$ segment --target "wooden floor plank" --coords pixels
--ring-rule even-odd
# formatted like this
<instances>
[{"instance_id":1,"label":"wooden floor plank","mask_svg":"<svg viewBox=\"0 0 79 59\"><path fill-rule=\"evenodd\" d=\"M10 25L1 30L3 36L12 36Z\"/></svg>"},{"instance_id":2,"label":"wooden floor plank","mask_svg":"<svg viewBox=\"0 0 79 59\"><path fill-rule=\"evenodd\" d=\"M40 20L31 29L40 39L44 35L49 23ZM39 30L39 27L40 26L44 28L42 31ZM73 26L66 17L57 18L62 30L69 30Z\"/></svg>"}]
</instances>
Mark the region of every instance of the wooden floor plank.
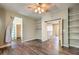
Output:
<instances>
[{"instance_id":1,"label":"wooden floor plank","mask_svg":"<svg viewBox=\"0 0 79 59\"><path fill-rule=\"evenodd\" d=\"M48 41L45 42L39 42L39 41L29 41L29 42L20 43L18 42L18 43L16 42L16 44L14 45L14 47L11 47L9 49L6 49L6 50L5 49L3 53L1 53L1 55L79 55L79 49L78 48L66 48L66 47L65 48L59 48L59 49L58 48L55 48L55 47L51 41L48 40ZM12 46L13 46L13 45Z\"/></svg>"}]
</instances>

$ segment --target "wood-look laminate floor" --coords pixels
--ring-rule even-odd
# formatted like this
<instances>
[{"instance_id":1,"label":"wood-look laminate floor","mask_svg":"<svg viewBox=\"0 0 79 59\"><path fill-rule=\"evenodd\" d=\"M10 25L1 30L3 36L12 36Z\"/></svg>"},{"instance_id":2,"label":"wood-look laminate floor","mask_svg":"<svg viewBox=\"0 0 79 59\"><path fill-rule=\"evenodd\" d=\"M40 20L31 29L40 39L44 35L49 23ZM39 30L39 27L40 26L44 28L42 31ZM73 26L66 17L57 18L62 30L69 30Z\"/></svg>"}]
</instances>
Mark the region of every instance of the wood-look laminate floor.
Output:
<instances>
[{"instance_id":1,"label":"wood-look laminate floor","mask_svg":"<svg viewBox=\"0 0 79 59\"><path fill-rule=\"evenodd\" d=\"M45 42L41 42L37 40L33 40L35 41L23 42L25 43L18 42L20 43L16 42L18 43L14 42L12 42L12 46L7 49L5 49L3 53L0 54L5 55L78 55L79 53L79 49L75 48L63 48L55 47L51 40L49 40Z\"/></svg>"}]
</instances>

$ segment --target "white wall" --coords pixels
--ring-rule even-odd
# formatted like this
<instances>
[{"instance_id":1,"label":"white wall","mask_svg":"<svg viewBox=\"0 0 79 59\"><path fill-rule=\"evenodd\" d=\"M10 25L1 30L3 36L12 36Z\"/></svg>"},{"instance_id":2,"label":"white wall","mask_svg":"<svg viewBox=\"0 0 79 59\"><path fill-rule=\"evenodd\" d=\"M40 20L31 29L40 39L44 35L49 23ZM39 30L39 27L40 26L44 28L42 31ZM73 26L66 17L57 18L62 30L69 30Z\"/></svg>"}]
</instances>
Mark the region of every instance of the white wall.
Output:
<instances>
[{"instance_id":1,"label":"white wall","mask_svg":"<svg viewBox=\"0 0 79 59\"><path fill-rule=\"evenodd\" d=\"M42 41L44 41L48 40L47 37L46 29L46 25L45 21L52 20L60 18L64 19L63 20L63 33L64 37L63 35L64 39L63 38L64 42L64 46L68 47L68 8L64 8L63 10L52 13L50 13L50 12L44 15L42 19Z\"/></svg>"},{"instance_id":2,"label":"white wall","mask_svg":"<svg viewBox=\"0 0 79 59\"><path fill-rule=\"evenodd\" d=\"M24 32L23 37L24 41L28 41L31 40L36 39L35 34L37 33L35 31L36 27L36 23L34 19L30 18L27 18L27 17L23 19L23 34Z\"/></svg>"},{"instance_id":3,"label":"white wall","mask_svg":"<svg viewBox=\"0 0 79 59\"><path fill-rule=\"evenodd\" d=\"M36 39L41 39L41 19L37 19L39 20L36 20L36 31L35 29L36 32L35 37L36 35Z\"/></svg>"},{"instance_id":4,"label":"white wall","mask_svg":"<svg viewBox=\"0 0 79 59\"><path fill-rule=\"evenodd\" d=\"M6 27L9 22L10 22L11 18L10 19L11 15L13 17L21 17L23 20L23 40L21 41L27 41L35 39L35 33L36 23L35 19L36 21L36 19L26 16L16 13L18 12L6 11Z\"/></svg>"},{"instance_id":5,"label":"white wall","mask_svg":"<svg viewBox=\"0 0 79 59\"><path fill-rule=\"evenodd\" d=\"M4 39L5 27L5 10L1 8L0 9L0 44L3 44L4 43Z\"/></svg>"}]
</instances>

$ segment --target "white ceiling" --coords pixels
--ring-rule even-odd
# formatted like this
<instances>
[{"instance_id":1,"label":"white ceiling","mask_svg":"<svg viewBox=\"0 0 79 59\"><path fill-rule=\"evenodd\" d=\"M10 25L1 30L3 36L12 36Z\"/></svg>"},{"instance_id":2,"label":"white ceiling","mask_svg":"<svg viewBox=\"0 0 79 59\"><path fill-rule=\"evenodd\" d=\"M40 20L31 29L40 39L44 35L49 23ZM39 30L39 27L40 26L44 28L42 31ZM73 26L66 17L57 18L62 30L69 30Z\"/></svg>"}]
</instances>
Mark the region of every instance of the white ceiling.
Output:
<instances>
[{"instance_id":1,"label":"white ceiling","mask_svg":"<svg viewBox=\"0 0 79 59\"><path fill-rule=\"evenodd\" d=\"M39 19L43 16L40 14L38 14L32 11L27 8L26 9L27 5L31 4L29 3L3 3L1 4L0 2L0 7L2 7L6 9L6 10L10 10L16 12L17 12L26 16L34 17L34 18ZM69 3L71 4L67 3L69 4L65 3L66 4L62 3L55 3L53 4L54 3L51 4L52 6L49 10L51 12L57 10L62 9L66 7L71 7L69 6L75 5L73 4ZM53 5L54 5L55 6L53 6Z\"/></svg>"}]
</instances>

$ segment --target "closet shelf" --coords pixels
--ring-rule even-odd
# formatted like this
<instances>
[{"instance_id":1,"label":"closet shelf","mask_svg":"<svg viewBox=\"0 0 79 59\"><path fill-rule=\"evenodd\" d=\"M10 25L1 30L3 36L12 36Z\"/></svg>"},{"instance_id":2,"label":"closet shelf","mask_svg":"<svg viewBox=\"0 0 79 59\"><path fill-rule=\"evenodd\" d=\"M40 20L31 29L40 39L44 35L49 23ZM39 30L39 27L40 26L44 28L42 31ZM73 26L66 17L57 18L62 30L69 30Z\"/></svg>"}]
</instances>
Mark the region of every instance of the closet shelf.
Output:
<instances>
[{"instance_id":1,"label":"closet shelf","mask_svg":"<svg viewBox=\"0 0 79 59\"><path fill-rule=\"evenodd\" d=\"M79 32L70 32L70 34L79 34Z\"/></svg>"},{"instance_id":2,"label":"closet shelf","mask_svg":"<svg viewBox=\"0 0 79 59\"><path fill-rule=\"evenodd\" d=\"M75 22L79 21L79 18L74 20L69 20L69 22Z\"/></svg>"},{"instance_id":3,"label":"closet shelf","mask_svg":"<svg viewBox=\"0 0 79 59\"><path fill-rule=\"evenodd\" d=\"M69 28L79 28L79 26L69 26Z\"/></svg>"},{"instance_id":4,"label":"closet shelf","mask_svg":"<svg viewBox=\"0 0 79 59\"><path fill-rule=\"evenodd\" d=\"M79 15L79 11L78 13L73 13L68 16L74 16Z\"/></svg>"},{"instance_id":5,"label":"closet shelf","mask_svg":"<svg viewBox=\"0 0 79 59\"><path fill-rule=\"evenodd\" d=\"M70 38L70 40L79 40L79 38Z\"/></svg>"}]
</instances>

